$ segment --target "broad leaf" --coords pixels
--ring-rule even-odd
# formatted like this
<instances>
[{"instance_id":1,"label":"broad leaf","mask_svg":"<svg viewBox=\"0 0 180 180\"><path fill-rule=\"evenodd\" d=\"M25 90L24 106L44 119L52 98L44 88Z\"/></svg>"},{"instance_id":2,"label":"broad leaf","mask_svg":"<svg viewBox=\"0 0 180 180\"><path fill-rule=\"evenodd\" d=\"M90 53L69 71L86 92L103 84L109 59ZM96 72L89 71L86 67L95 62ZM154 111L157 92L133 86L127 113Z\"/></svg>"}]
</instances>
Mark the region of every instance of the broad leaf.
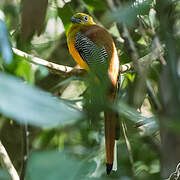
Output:
<instances>
[{"instance_id":1,"label":"broad leaf","mask_svg":"<svg viewBox=\"0 0 180 180\"><path fill-rule=\"evenodd\" d=\"M123 6L118 8L117 10L110 14L111 13L107 13L104 20L108 21L108 20L112 21L114 20L120 23L122 23L122 22L130 26L134 25L135 21L136 22L138 15L148 15L151 7L152 7L152 0L146 0L142 2L131 3L127 3L127 4Z\"/></svg>"},{"instance_id":2,"label":"broad leaf","mask_svg":"<svg viewBox=\"0 0 180 180\"><path fill-rule=\"evenodd\" d=\"M11 178L7 171L6 171L2 169L0 169L0 179L3 180L10 180Z\"/></svg>"},{"instance_id":3,"label":"broad leaf","mask_svg":"<svg viewBox=\"0 0 180 180\"><path fill-rule=\"evenodd\" d=\"M29 123L33 125L39 126L53 127L59 125L63 125L73 123L81 116L80 112L74 109L64 102L58 99L50 94L40 90L36 88L26 84L18 79L12 76L4 74L0 74L0 112L7 116L12 118L22 123Z\"/></svg>"},{"instance_id":4,"label":"broad leaf","mask_svg":"<svg viewBox=\"0 0 180 180\"><path fill-rule=\"evenodd\" d=\"M123 117L124 117L136 124L137 127L143 126L145 131L145 134L148 135L152 134L158 130L158 125L157 120L155 116L150 117L146 117L142 116L140 112L139 112L135 109L131 107L127 104L121 101L119 102L117 107L115 107L118 112L122 118Z\"/></svg>"},{"instance_id":5,"label":"broad leaf","mask_svg":"<svg viewBox=\"0 0 180 180\"><path fill-rule=\"evenodd\" d=\"M94 163L90 163L87 161L81 161L71 156L66 152L62 152L53 151L49 152L37 153L33 153L29 160L28 169L28 180L41 180L39 179L48 180L57 180L61 179L68 180L79 180L83 179L84 180L86 175L85 172L86 170L86 173L90 172L95 169L94 165L96 165Z\"/></svg>"},{"instance_id":6,"label":"broad leaf","mask_svg":"<svg viewBox=\"0 0 180 180\"><path fill-rule=\"evenodd\" d=\"M71 22L70 23L70 18L71 18L73 14L72 3L70 2L68 3L66 3L62 8L58 8L58 14L62 21L65 28L66 31L69 26Z\"/></svg>"}]
</instances>

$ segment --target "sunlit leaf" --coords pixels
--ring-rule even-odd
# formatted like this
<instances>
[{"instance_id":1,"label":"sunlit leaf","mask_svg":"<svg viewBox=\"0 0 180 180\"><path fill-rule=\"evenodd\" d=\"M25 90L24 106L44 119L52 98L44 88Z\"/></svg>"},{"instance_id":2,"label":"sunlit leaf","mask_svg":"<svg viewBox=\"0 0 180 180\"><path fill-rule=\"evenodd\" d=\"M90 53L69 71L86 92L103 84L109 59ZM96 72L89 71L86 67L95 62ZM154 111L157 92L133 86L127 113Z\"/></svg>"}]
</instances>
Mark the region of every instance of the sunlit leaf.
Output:
<instances>
[{"instance_id":1,"label":"sunlit leaf","mask_svg":"<svg viewBox=\"0 0 180 180\"><path fill-rule=\"evenodd\" d=\"M105 2L104 1L94 0L83 0L88 6L91 10L105 10L107 8Z\"/></svg>"},{"instance_id":2,"label":"sunlit leaf","mask_svg":"<svg viewBox=\"0 0 180 180\"><path fill-rule=\"evenodd\" d=\"M53 127L59 125L63 125L73 123L80 117L80 112L68 106L65 101L61 101L54 97L50 94L33 87L26 84L14 77L4 74L0 74L0 112L7 116L12 118L22 123L28 123L39 126L44 126Z\"/></svg>"},{"instance_id":3,"label":"sunlit leaf","mask_svg":"<svg viewBox=\"0 0 180 180\"><path fill-rule=\"evenodd\" d=\"M81 95L82 95L86 88L85 84L84 83L84 82L77 80L73 81L71 81L69 85L68 85L64 91L61 96L62 98L74 100L76 99Z\"/></svg>"},{"instance_id":4,"label":"sunlit leaf","mask_svg":"<svg viewBox=\"0 0 180 180\"><path fill-rule=\"evenodd\" d=\"M158 160L154 160L151 164L150 166L150 170L149 170L151 174L157 173L160 172L160 164Z\"/></svg>"},{"instance_id":5,"label":"sunlit leaf","mask_svg":"<svg viewBox=\"0 0 180 180\"><path fill-rule=\"evenodd\" d=\"M143 163L145 162L138 161L134 164L135 170L135 174L136 176L143 171L148 171L149 169L147 165L145 164Z\"/></svg>"},{"instance_id":6,"label":"sunlit leaf","mask_svg":"<svg viewBox=\"0 0 180 180\"><path fill-rule=\"evenodd\" d=\"M20 77L21 77L25 78L23 79L30 83L33 84L34 82L34 74L31 68L31 67L30 63L24 60L18 60L17 62L17 66L15 72L16 75Z\"/></svg>"}]
</instances>

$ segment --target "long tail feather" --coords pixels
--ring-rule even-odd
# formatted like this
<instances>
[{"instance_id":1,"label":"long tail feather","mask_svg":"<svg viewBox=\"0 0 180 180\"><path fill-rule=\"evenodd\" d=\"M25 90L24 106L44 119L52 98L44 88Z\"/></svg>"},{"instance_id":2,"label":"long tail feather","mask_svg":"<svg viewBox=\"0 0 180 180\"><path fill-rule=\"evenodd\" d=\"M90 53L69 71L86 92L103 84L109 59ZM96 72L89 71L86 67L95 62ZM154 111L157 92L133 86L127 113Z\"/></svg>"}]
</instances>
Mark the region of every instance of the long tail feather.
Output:
<instances>
[{"instance_id":1,"label":"long tail feather","mask_svg":"<svg viewBox=\"0 0 180 180\"><path fill-rule=\"evenodd\" d=\"M116 138L115 136L116 124L117 118L117 114L115 112L111 111L106 111L105 114L105 137L106 153L106 170L107 174L111 174L110 173L113 167L114 156L114 152L115 138Z\"/></svg>"},{"instance_id":2,"label":"long tail feather","mask_svg":"<svg viewBox=\"0 0 180 180\"><path fill-rule=\"evenodd\" d=\"M115 140L114 151L114 157L112 170L115 171L117 171L117 140Z\"/></svg>"}]
</instances>

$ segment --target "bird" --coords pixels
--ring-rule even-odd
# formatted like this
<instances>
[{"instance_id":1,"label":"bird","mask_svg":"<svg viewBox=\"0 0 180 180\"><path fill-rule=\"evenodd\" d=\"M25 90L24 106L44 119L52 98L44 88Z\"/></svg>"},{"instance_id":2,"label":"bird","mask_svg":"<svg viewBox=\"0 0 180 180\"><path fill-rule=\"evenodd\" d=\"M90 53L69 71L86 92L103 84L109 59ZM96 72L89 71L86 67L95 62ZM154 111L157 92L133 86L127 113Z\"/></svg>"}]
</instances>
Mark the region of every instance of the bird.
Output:
<instances>
[{"instance_id":1,"label":"bird","mask_svg":"<svg viewBox=\"0 0 180 180\"><path fill-rule=\"evenodd\" d=\"M113 103L117 96L120 73L119 67L120 63L114 41L110 34L106 29L95 23L93 19L90 15L83 13L76 13L70 18L71 23L69 28L67 32L67 43L69 51L73 58L79 66L89 72L94 74L98 78L102 88L106 88L108 97ZM118 117L117 113L110 109L104 110L104 116L105 122L104 120L105 138L106 160L106 172L108 176L113 168L114 155L115 147L115 140L118 139L118 132L116 132L118 125L117 121Z\"/></svg>"}]
</instances>

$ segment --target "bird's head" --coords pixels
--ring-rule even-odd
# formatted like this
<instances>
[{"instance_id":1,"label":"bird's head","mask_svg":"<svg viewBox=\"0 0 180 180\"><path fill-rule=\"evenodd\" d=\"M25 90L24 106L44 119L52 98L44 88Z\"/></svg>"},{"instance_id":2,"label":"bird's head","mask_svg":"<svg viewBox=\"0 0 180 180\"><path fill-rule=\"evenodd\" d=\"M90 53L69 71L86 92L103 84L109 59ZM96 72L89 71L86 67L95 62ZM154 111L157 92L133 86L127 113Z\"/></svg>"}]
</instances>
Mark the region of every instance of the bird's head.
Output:
<instances>
[{"instance_id":1,"label":"bird's head","mask_svg":"<svg viewBox=\"0 0 180 180\"><path fill-rule=\"evenodd\" d=\"M71 21L73 24L79 24L86 25L95 24L95 22L94 22L92 17L84 13L76 13L76 14L72 16Z\"/></svg>"}]
</instances>

